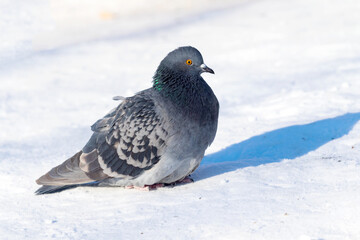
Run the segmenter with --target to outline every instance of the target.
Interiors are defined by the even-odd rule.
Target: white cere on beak
[[[201,67],[204,71],[205,67],[206,69],[207,67],[204,63],[200,65],[200,69]]]

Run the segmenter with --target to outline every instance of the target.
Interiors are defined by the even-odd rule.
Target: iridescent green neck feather
[[[163,85],[161,83],[159,79],[154,78],[153,81],[153,88],[157,90],[157,91],[161,91],[163,89]]]

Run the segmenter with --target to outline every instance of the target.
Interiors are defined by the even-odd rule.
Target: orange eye
[[[189,58],[186,62],[187,65],[192,65],[192,60],[190,59]]]

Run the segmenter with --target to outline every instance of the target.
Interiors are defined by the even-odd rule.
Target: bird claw
[[[191,177],[187,176],[182,180],[176,182],[182,184],[189,183],[193,183],[194,181]]]
[[[178,185],[190,183],[193,183],[194,181],[191,177],[187,176],[183,179],[182,180],[178,180],[178,181],[172,183],[166,184],[164,185],[167,186],[173,186],[171,187]]]
[[[159,183],[158,183],[151,185],[145,185],[142,187],[132,185],[128,186],[125,186],[125,189],[134,189],[142,191],[146,191],[155,190],[159,188],[167,186],[168,187],[174,187],[174,186],[183,184],[192,183],[194,182],[194,180],[188,176],[183,179],[172,183],[167,184]]]
[[[125,186],[125,189],[134,189],[142,191],[146,191],[155,190],[158,188],[164,187],[165,185],[161,183],[156,183],[158,184],[149,185],[145,185],[142,187],[136,186],[130,185],[132,186]]]

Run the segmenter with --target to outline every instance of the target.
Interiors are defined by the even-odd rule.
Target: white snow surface
[[[1,0],[0,5],[0,123],[0,233],[1,239],[292,239],[306,240],[360,239],[360,0],[272,0],[183,1],[171,2],[158,0],[150,4],[146,1],[92,1]],[[82,187],[50,195],[34,196],[36,188],[35,179],[82,148],[91,134],[89,126],[119,103],[111,99],[117,95],[128,96],[151,86],[151,77],[163,57],[170,51],[182,45],[191,45],[201,50],[206,64],[215,70],[216,75],[203,75],[218,97],[221,107],[217,136],[201,165],[193,175],[194,183],[147,192],[120,188],[102,188]]]

